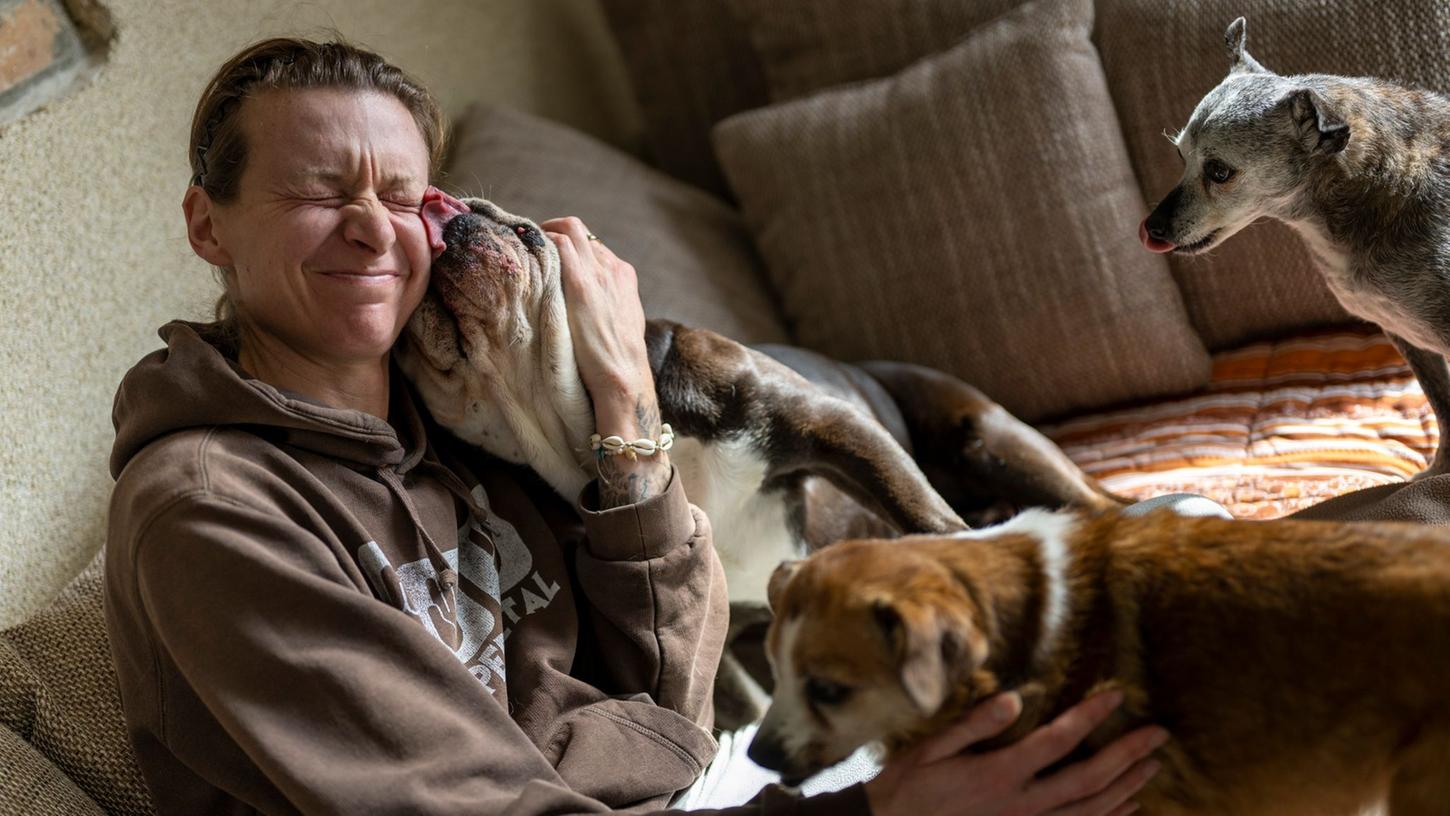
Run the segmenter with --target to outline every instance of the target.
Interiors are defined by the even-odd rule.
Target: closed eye
[[[308,204],[326,207],[340,207],[348,205],[354,201],[351,197],[342,195],[309,195],[299,197],[300,200]],[[417,214],[421,209],[422,200],[409,200],[405,198],[391,199],[385,198],[380,200],[381,204],[392,212]]]

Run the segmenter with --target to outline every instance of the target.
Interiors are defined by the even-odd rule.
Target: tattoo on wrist
[[[671,470],[664,452],[658,452],[648,457],[639,457],[631,452],[613,455],[605,454],[602,450],[595,454],[599,477],[599,492],[602,509],[609,509],[639,502],[662,493],[668,485]],[[653,439],[661,433],[662,422],[656,401],[641,398],[636,401],[635,410],[636,432]]]
[[[598,481],[601,509],[610,509],[636,503],[658,495],[664,491],[668,485],[671,469],[660,453],[648,458],[638,457],[631,462],[626,454],[600,457],[598,461],[599,477]]]
[[[655,437],[661,432],[662,422],[656,399],[647,400],[640,398],[636,400],[635,414],[638,431],[646,436]]]

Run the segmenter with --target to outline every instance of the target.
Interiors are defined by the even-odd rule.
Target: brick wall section
[[[69,80],[85,65],[86,51],[66,13],[54,0],[0,0],[0,126],[63,93],[70,85]]]
[[[54,8],[36,0],[26,0],[12,9],[0,22],[0,94],[37,74],[52,63],[56,56],[55,37],[61,27]]]

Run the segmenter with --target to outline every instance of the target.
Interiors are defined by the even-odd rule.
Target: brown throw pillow
[[[103,612],[103,556],[99,553],[87,568],[68,585],[50,605],[26,621],[0,632],[0,723],[25,740],[107,813],[117,816],[150,816],[155,810],[129,740]],[[53,791],[58,795],[72,795],[65,785]]]
[[[710,126],[727,116],[768,102],[763,74],[746,35],[725,0],[602,0],[607,19],[619,45],[642,114],[646,144],[654,163],[666,172],[723,196],[730,194],[710,149]]]
[[[757,54],[772,102],[793,99],[830,86],[889,75],[920,58],[951,47],[974,28],[1021,4],[1022,0],[899,0],[814,0],[782,3],[778,0],[728,0]]]
[[[1141,249],[1135,231],[1143,209],[1096,53],[1087,39],[1093,16],[1090,0],[1036,0],[979,29],[960,44],[895,75],[732,117],[715,128],[715,147],[758,242],[799,342],[843,359],[892,358],[930,365],[962,376],[1023,417],[1033,419],[1121,401],[1192,390],[1206,382],[1210,365],[1162,259]]]
[[[455,127],[455,143],[443,184],[457,194],[490,198],[507,210],[538,221],[566,215],[578,216],[619,256],[636,267],[645,314],[714,330],[743,342],[784,342],[787,335],[745,226],[735,210],[705,192],[656,171],[631,156],[568,127],[510,109],[478,106],[467,111]]]
[[[1307,3],[1302,0],[1198,0],[1192,3],[1166,3],[1161,0],[1097,0],[1097,42],[1129,150],[1147,201],[1157,201],[1179,181],[1183,163],[1161,134],[1182,127],[1200,99],[1226,76],[1229,62],[1223,43],[1223,33],[1233,18],[1247,16],[1249,52],[1278,74],[1316,73],[1371,75],[1447,93],[1450,85],[1450,5],[1419,0],[1350,0],[1332,3]],[[1193,322],[1211,348],[1229,347],[1247,339],[1350,319],[1328,291],[1300,237],[1281,223],[1266,221],[1250,227],[1207,256],[1169,260]]]

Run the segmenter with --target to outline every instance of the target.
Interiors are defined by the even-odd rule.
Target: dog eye
[[[1218,184],[1222,184],[1227,182],[1232,179],[1235,173],[1233,169],[1219,161],[1215,160],[1209,160],[1205,166],[1205,176],[1211,181]]]
[[[852,691],[850,687],[840,684],[815,678],[807,678],[805,685],[805,693],[812,703],[819,705],[833,706],[841,704],[850,697]]]

